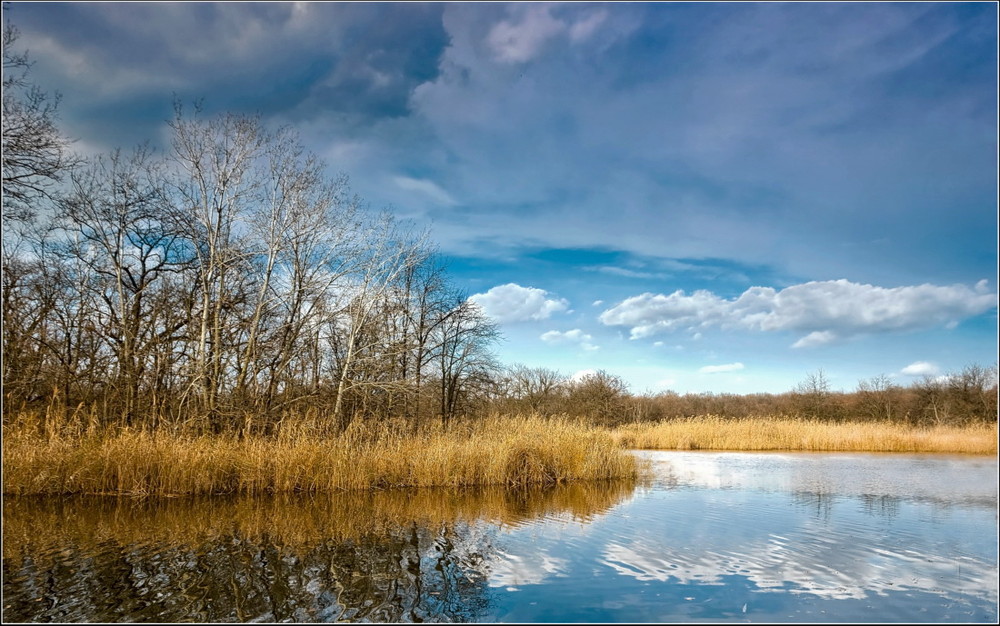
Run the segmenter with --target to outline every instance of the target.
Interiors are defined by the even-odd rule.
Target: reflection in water
[[[833,495],[827,492],[796,491],[791,494],[793,502],[797,505],[809,511],[818,518],[829,521],[833,509],[834,499]]]
[[[489,490],[461,493],[434,490],[295,497],[137,501],[105,498],[4,499],[4,620],[65,621],[352,621],[665,622],[669,621],[866,622],[997,622],[997,458],[910,455],[777,454],[684,452],[640,452],[655,470],[648,484],[599,483],[536,491]]]
[[[674,585],[718,585],[730,589],[745,586],[757,597],[746,597],[750,608],[762,602],[762,593],[780,594],[781,600],[767,602],[783,609],[767,617],[776,620],[890,619],[925,621],[995,621],[998,612],[996,458],[927,458],[922,456],[725,454],[721,453],[643,453],[660,466],[668,489],[655,498],[637,498],[629,513],[639,531],[607,542],[602,560],[622,575]],[[855,613],[847,612],[846,603],[839,617],[814,611],[805,613],[786,599],[790,593],[811,596],[810,602],[829,600],[856,601]],[[896,604],[904,596],[910,602],[880,613],[878,607]]]
[[[887,496],[931,503],[939,502],[948,507],[959,505],[996,507],[998,486],[997,457],[984,457],[937,454],[816,453],[728,453],[706,452],[643,452],[636,453],[652,463],[662,484],[713,489],[751,489],[756,491],[819,494],[842,496]]]
[[[109,498],[37,499],[4,498],[4,620],[39,621],[261,621],[476,621],[486,606],[487,561],[482,553],[490,548],[490,534],[541,517],[586,523],[632,493],[634,483],[603,482],[543,490],[479,490],[463,494],[439,490],[349,493],[310,497],[166,499],[142,501]]]
[[[861,498],[863,503],[864,509],[869,515],[885,517],[891,519],[899,515],[902,499],[898,497],[889,495],[862,494]]]

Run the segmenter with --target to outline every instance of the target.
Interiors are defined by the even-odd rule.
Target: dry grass
[[[939,426],[924,428],[881,422],[853,422],[833,423],[802,419],[764,417],[741,419],[723,419],[712,415],[684,419],[668,420],[656,423],[627,425],[612,431],[612,435],[624,448],[655,449],[756,451],[776,450],[787,451],[826,451],[955,453],[984,455],[997,454],[997,424],[979,424],[967,426]]]
[[[286,423],[278,436],[196,435],[162,429],[152,432],[123,429],[109,431],[82,424],[52,424],[52,418],[26,414],[9,421],[3,432],[3,494],[81,494],[176,495],[243,493],[319,492],[376,488],[490,485],[516,486],[561,484],[565,482],[637,476],[637,462],[605,431],[561,419],[530,417],[492,418],[456,426],[450,429],[430,428],[413,435],[403,427],[358,424],[339,436],[325,436],[304,422]]]

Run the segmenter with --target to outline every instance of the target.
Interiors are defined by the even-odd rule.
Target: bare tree
[[[440,415],[443,424],[447,425],[456,415],[462,399],[473,387],[486,385],[495,374],[499,367],[490,349],[492,344],[501,337],[499,328],[482,310],[477,304],[462,296],[457,296],[455,305],[447,312],[436,329],[437,344],[435,350],[439,366],[440,384]]]
[[[118,150],[95,160],[89,168],[72,173],[70,194],[60,202],[56,223],[67,232],[73,245],[68,248],[86,268],[91,277],[90,287],[99,297],[93,319],[114,355],[113,376],[109,377],[120,401],[122,414],[131,422],[137,405],[143,376],[151,366],[151,345],[159,339],[157,318],[164,310],[154,306],[153,293],[166,273],[183,271],[187,260],[182,253],[183,243],[161,218],[167,213],[161,173],[149,150],[142,146],[127,156]]]
[[[560,412],[565,410],[565,404],[568,379],[556,370],[540,367],[529,367],[519,364],[509,368],[507,375],[510,380],[510,392],[522,407],[529,412],[549,415]]]
[[[447,322],[455,299],[448,285],[444,267],[436,256],[429,251],[426,256],[406,269],[398,298],[405,303],[402,313],[406,317],[401,342],[409,348],[400,352],[400,375],[405,380],[412,380],[412,404],[407,402],[404,409],[405,416],[414,420],[415,429],[422,419],[422,401],[425,394],[424,383],[435,352],[434,341],[441,325]]]
[[[39,233],[36,254],[44,300],[52,304],[48,315],[35,337],[41,350],[46,354],[46,364],[40,376],[52,390],[52,400],[63,404],[94,400],[103,393],[106,387],[106,373],[111,363],[107,343],[101,332],[102,322],[101,298],[99,290],[94,288],[94,278],[85,260],[74,252],[80,241],[75,238],[60,237],[58,230],[47,228]]]
[[[584,375],[580,380],[569,382],[568,407],[571,412],[605,424],[616,424],[625,421],[625,402],[628,392],[628,387],[623,379],[604,370]]]
[[[344,401],[348,392],[360,387],[399,386],[399,381],[367,380],[355,375],[364,369],[362,361],[373,357],[373,348],[384,345],[378,335],[372,336],[370,326],[379,316],[379,305],[385,302],[386,295],[403,275],[421,258],[426,247],[423,237],[415,239],[401,232],[394,219],[389,214],[383,214],[365,229],[366,236],[350,257],[353,270],[350,274],[350,282],[341,289],[342,306],[338,307],[334,324],[339,337],[337,355],[337,385],[333,415],[338,424],[346,426],[352,418],[344,410]],[[386,355],[375,353],[375,358],[384,360]]]
[[[190,387],[199,390],[201,405],[214,418],[218,410],[219,395],[235,352],[227,342],[227,331],[232,328],[231,314],[246,294],[238,288],[246,286],[239,271],[244,265],[244,254],[240,239],[245,233],[248,216],[260,193],[259,163],[266,138],[258,118],[227,114],[206,121],[199,118],[199,108],[189,120],[179,104],[175,104],[175,115],[170,124],[173,131],[171,162],[176,168],[172,186],[178,226],[190,241],[197,258],[198,277],[201,298]]]
[[[947,400],[952,409],[964,422],[981,421],[997,421],[997,370],[995,366],[987,367],[977,364],[970,364],[958,372],[945,377],[944,384]]]
[[[262,401],[268,408],[294,361],[310,351],[301,349],[305,334],[318,330],[318,317],[331,293],[347,272],[348,249],[358,236],[357,214],[359,201],[349,195],[346,177],[342,176],[331,181],[324,177],[324,164],[313,155],[305,153],[296,135],[287,128],[267,137],[264,147],[264,169],[260,200],[249,216],[248,226],[250,251],[246,258],[248,270],[255,275],[257,288],[249,318],[241,357],[237,364],[235,386],[237,395],[244,395],[250,382],[264,376],[265,383]],[[318,381],[318,369],[313,366],[313,392]]]
[[[2,168],[3,219],[5,225],[12,221],[31,221],[37,213],[37,202],[53,199],[56,184],[60,182],[64,173],[78,163],[78,159],[69,152],[71,142],[62,135],[57,127],[59,94],[50,95],[29,80],[28,74],[32,64],[26,52],[15,52],[14,45],[19,36],[18,28],[8,23],[3,27]]]
[[[2,293],[2,315],[3,383],[5,403],[29,403],[51,391],[51,385],[47,390],[43,378],[43,372],[46,366],[47,353],[38,338],[46,334],[52,311],[57,302],[51,283],[47,280],[49,273],[42,259],[27,248],[27,239],[22,239],[16,247],[5,246],[3,250]]]
[[[894,399],[898,390],[898,386],[892,383],[891,379],[884,373],[867,380],[859,381],[857,389],[857,397],[860,410],[867,417],[874,419],[892,420],[895,412]]]
[[[794,392],[799,401],[799,411],[808,417],[821,418],[830,417],[830,403],[831,393],[830,384],[823,369],[821,368],[815,372],[808,373],[806,378],[797,385]]]
[[[66,195],[58,199],[52,225],[39,228],[31,250],[4,247],[4,383],[23,402],[50,386],[65,401],[101,401],[103,415],[134,422],[137,417],[185,416],[216,430],[232,426],[239,412],[268,414],[301,401],[330,402],[334,423],[344,428],[358,411],[390,415],[403,397],[403,415],[421,418],[421,398],[438,395],[426,381],[439,371],[441,419],[448,419],[482,389],[491,388],[494,363],[488,347],[497,329],[468,301],[452,291],[425,235],[410,235],[388,212],[373,218],[349,190],[346,177],[328,178],[324,163],[304,150],[292,129],[266,130],[258,118],[226,114],[206,119],[198,106],[190,115],[175,103],[171,149],[163,158],[142,147],[128,154],[117,150],[71,172]],[[33,222],[16,222],[27,232]],[[8,54],[11,63],[27,62]]]
[[[319,386],[320,358],[318,352],[324,316],[328,314],[342,287],[349,280],[353,259],[353,250],[361,233],[357,222],[358,200],[348,194],[346,177],[299,190],[278,258],[279,280],[274,291],[279,305],[271,360],[266,361],[269,371],[267,397],[269,403],[280,381],[286,378],[297,378],[307,385],[310,394],[316,392]],[[292,371],[294,362],[299,362],[301,372],[294,377]],[[307,369],[305,361],[313,361]]]

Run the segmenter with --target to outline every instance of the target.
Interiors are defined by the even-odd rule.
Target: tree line
[[[444,266],[425,235],[410,232],[387,212],[373,214],[351,190],[346,176],[328,177],[325,163],[305,149],[293,129],[268,130],[258,117],[230,114],[208,116],[175,103],[168,148],[162,155],[145,146],[86,159],[73,156],[55,124],[58,100],[29,83],[27,57],[13,52],[17,31],[8,24],[4,34],[4,117],[3,374],[5,414],[41,403],[98,406],[105,419],[131,424],[203,418],[210,429],[227,429],[247,414],[272,415],[306,406],[322,408],[340,428],[359,415],[437,416],[446,421],[461,411],[494,362],[490,347],[499,334],[495,325],[448,282]]]
[[[266,432],[285,414],[313,410],[325,416],[330,428],[345,429],[354,419],[402,418],[413,425],[487,413],[567,414],[606,424],[704,414],[729,416],[796,415],[826,419],[857,417],[927,423],[997,420],[996,368],[972,366],[957,374],[900,387],[884,376],[861,382],[854,393],[832,393],[821,371],[787,394],[631,394],[622,379],[603,371],[575,380],[549,369],[499,365],[491,349],[501,335],[496,324],[449,282],[445,266],[425,234],[410,232],[388,212],[373,213],[351,189],[346,176],[329,177],[325,163],[307,151],[292,128],[268,129],[257,116],[226,114],[210,116],[175,102],[168,146],[161,154],[145,145],[85,159],[75,156],[57,126],[58,98],[30,83],[28,55],[16,52],[17,29],[7,24],[3,33],[3,393],[5,422],[23,410],[88,407],[107,425],[151,426],[190,424],[213,431],[245,429],[251,421]]]
[[[925,376],[908,385],[901,385],[885,374],[859,381],[854,391],[834,391],[822,369],[806,374],[803,380],[788,392],[743,394],[723,393],[679,393],[672,391],[638,394],[631,393],[623,379],[603,370],[579,378],[573,378],[552,369],[515,365],[500,372],[497,381],[499,389],[492,409],[504,413],[566,414],[609,426],[638,422],[711,415],[734,419],[754,417],[798,417],[827,421],[871,420],[923,426],[997,422],[998,396],[997,367],[971,364],[956,372],[935,377]]]
[[[448,284],[443,265],[424,237],[408,232],[388,214],[372,215],[351,192],[345,178],[326,179],[322,162],[305,152],[292,130],[267,131],[256,118],[227,114],[205,120],[178,107],[172,122],[172,149],[161,158],[145,148],[99,156],[68,172],[65,190],[52,204],[49,217],[20,225],[5,243],[3,290],[4,399],[13,407],[56,396],[65,404],[96,403],[104,414],[126,422],[205,416],[213,429],[225,428],[247,410],[261,415],[306,405],[323,408],[343,427],[358,414],[393,414],[416,418],[435,409],[445,421],[461,409],[469,389],[493,363],[489,349],[498,329],[480,310]]]

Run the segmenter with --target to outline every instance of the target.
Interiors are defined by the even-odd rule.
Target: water
[[[156,621],[271,622],[275,621],[462,622],[996,622],[998,617],[997,458],[919,455],[638,452],[653,468],[652,478],[639,484],[610,482],[522,492],[426,490],[298,497],[134,500],[90,497],[62,499],[3,499],[3,621]]]

